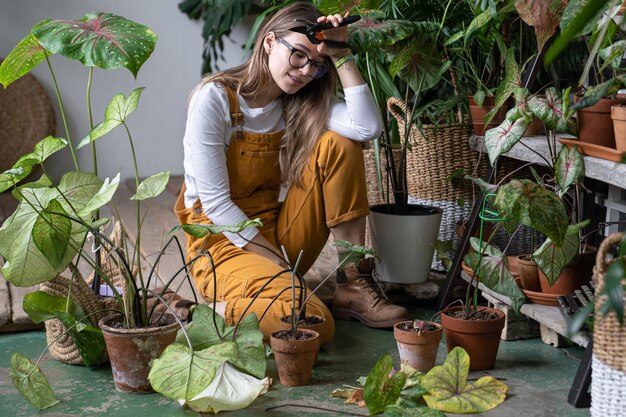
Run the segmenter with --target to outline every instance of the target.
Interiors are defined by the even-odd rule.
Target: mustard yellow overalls
[[[243,118],[235,91],[226,87],[234,132],[227,153],[227,166],[232,201],[251,219],[260,218],[263,223],[260,233],[277,247],[284,245],[291,262],[295,262],[301,249],[303,254],[298,270],[302,275],[312,266],[328,239],[329,229],[340,223],[366,215],[368,211],[362,148],[360,144],[331,131],[325,132],[316,144],[303,175],[303,187],[291,186],[283,203],[278,202],[281,180],[279,161],[279,148],[283,132],[265,133],[242,132]],[[193,265],[191,272],[197,288],[207,301],[227,301],[224,320],[232,326],[243,314],[255,313],[261,319],[260,328],[265,338],[278,329],[279,317],[291,314],[291,290],[282,291],[291,286],[290,273],[284,273],[264,287],[268,279],[281,271],[282,267],[261,256],[238,247],[221,234],[205,239],[198,239],[187,235],[187,259],[195,257],[199,250],[208,250],[213,259],[217,278],[217,293],[213,289],[213,271],[208,257],[202,257]],[[212,223],[205,215],[199,199],[189,209],[184,206],[184,184],[174,208],[180,223]],[[307,302],[307,314],[320,315],[326,319],[326,327],[320,336],[323,345],[331,340],[335,327],[331,313],[318,297],[314,296]],[[253,296],[260,292],[253,304]]]

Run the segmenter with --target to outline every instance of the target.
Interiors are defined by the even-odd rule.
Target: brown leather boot
[[[382,289],[372,276],[373,268],[373,258],[367,258],[360,261],[358,268],[354,263],[347,264],[344,268],[337,271],[338,279],[334,294],[332,311],[336,318],[344,320],[356,319],[366,326],[376,328],[390,328],[397,322],[411,319],[409,312],[406,308],[391,304],[387,299]],[[338,281],[347,281],[342,284]]]

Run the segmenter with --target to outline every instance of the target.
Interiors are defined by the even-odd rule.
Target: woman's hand
[[[348,11],[343,17],[339,14],[324,16],[320,16],[317,20],[318,23],[330,23],[336,28],[324,30],[323,33],[325,39],[343,42],[348,42],[348,33],[347,26],[338,26],[343,22],[344,18],[350,16]],[[328,46],[325,42],[321,42],[317,47],[318,53],[329,56],[333,62],[340,58],[350,54],[351,52],[349,48],[333,48]]]

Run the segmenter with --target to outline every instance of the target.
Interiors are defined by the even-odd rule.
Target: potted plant
[[[617,16],[622,2],[614,0],[605,3],[598,12],[603,14],[602,18],[586,23],[578,35],[588,37],[589,54],[578,84],[581,88],[588,85],[583,94],[578,95],[572,109],[577,111],[577,117],[579,132],[579,140],[584,144],[598,145],[603,147],[615,149],[615,138],[613,124],[611,120],[612,106],[618,106],[624,103],[623,99],[616,96],[617,91],[626,85],[626,78],[622,64],[622,59],[626,45],[626,40],[618,26],[623,16]],[[565,11],[567,19],[563,19],[562,25],[569,23],[578,11],[577,2],[570,2]]]
[[[441,325],[432,321],[416,320],[409,320],[394,324],[394,335],[397,345],[401,363],[405,363],[417,370],[424,373],[428,372],[435,364],[443,330]]]
[[[104,339],[96,318],[117,311],[117,317],[100,320],[103,327],[113,328],[115,333],[167,333],[166,341],[143,343],[150,346],[146,362],[157,357],[167,344],[174,341],[177,327],[182,326],[179,317],[153,313],[159,303],[148,303],[150,294],[174,312],[163,296],[177,276],[169,277],[161,294],[150,288],[158,259],[147,278],[142,271],[139,231],[133,254],[124,251],[126,246],[112,241],[102,230],[110,220],[99,218],[98,211],[111,200],[119,184],[119,174],[113,179],[100,179],[96,172],[97,155],[93,146],[95,172],[81,171],[74,150],[94,142],[118,126],[126,127],[134,164],[136,192],[132,198],[137,204],[137,225],[140,232],[143,217],[141,201],[157,196],[165,189],[170,172],[155,174],[140,182],[133,139],[126,123],[127,118],[137,107],[143,88],[137,88],[127,96],[116,94],[108,105],[103,122],[92,128],[91,133],[77,145],[71,141],[63,102],[59,100],[67,138],[45,137],[38,143],[33,151],[22,156],[11,168],[0,175],[0,191],[12,190],[19,203],[15,211],[0,227],[0,252],[5,260],[2,275],[17,286],[46,285],[52,284],[63,287],[62,297],[38,291],[26,296],[24,307],[34,321],[59,319],[65,327],[61,336],[70,335],[85,365],[97,365],[107,358]],[[75,21],[61,20],[47,20],[36,25],[7,57],[0,68],[0,81],[5,87],[34,68],[38,64],[46,60],[54,77],[49,55],[57,54],[82,62],[92,74],[94,66],[104,69],[126,68],[135,76],[150,55],[156,43],[156,35],[147,27],[119,16],[100,12],[90,13]],[[45,408],[57,402],[45,378],[36,365],[20,354],[15,354],[12,363],[13,380],[19,391],[36,407]],[[50,156],[67,147],[71,150],[74,167],[56,183],[48,176],[44,162]],[[77,271],[76,263],[81,260],[95,271],[92,289],[74,272],[71,279],[61,279],[66,268]],[[136,389],[142,392],[151,389],[145,380],[116,381],[118,390]],[[109,258],[107,262],[92,257],[83,247],[88,234],[95,239],[98,255],[105,253]],[[44,175],[37,181],[21,184],[35,166],[40,166]],[[114,295],[113,302],[99,302],[100,284]],[[86,289],[91,298],[89,303],[77,298],[75,288]],[[108,341],[108,357],[113,362],[117,359]],[[88,85],[88,110],[91,115],[91,81]],[[163,247],[163,252],[178,239],[174,236]],[[121,354],[128,359],[130,353],[125,347]],[[178,275],[190,265],[184,261]],[[119,376],[117,366],[113,364],[114,377]],[[121,280],[114,282],[112,273],[119,275]],[[57,98],[61,93],[56,85]],[[145,369],[142,373],[144,380],[147,374]]]
[[[465,143],[460,137],[469,137],[469,125],[458,112],[464,98],[456,94],[449,80],[450,61],[443,52],[444,35],[450,22],[464,12],[460,8],[454,7],[454,2],[444,2],[427,9],[418,1],[396,3],[382,3],[377,10],[360,6],[320,3],[323,13],[359,13],[361,20],[349,26],[351,48],[377,102],[383,124],[383,133],[368,151],[374,155],[367,159],[377,168],[371,167],[374,177],[368,180],[369,185],[385,191],[381,198],[384,203],[371,206],[368,224],[372,244],[382,257],[375,267],[384,282],[426,282],[432,263],[432,258],[442,215],[440,206],[426,195],[416,195],[421,201],[409,201],[410,179],[425,174],[409,162],[424,160],[417,154],[421,146],[431,151],[437,142],[445,141],[447,147]],[[406,245],[421,247],[416,252],[418,256],[397,258]],[[438,176],[442,185],[449,186],[444,180],[450,173],[444,167]],[[454,226],[452,220],[446,233],[452,238]],[[449,203],[452,212],[456,205],[452,198]],[[394,238],[381,241],[390,235]]]

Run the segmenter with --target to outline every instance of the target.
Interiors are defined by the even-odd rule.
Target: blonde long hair
[[[324,57],[329,70],[323,77],[312,80],[296,93],[291,95],[285,94],[281,95],[285,130],[281,143],[280,162],[282,179],[301,186],[303,173],[316,142],[326,129],[326,125],[335,92],[337,73],[329,58]],[[289,33],[289,29],[295,26],[308,24],[303,22],[314,22],[323,14],[310,3],[300,2],[286,6],[273,15],[267,23],[259,30],[252,54],[244,64],[219,73],[205,76],[193,91],[192,95],[206,83],[217,82],[235,90],[244,97],[254,98],[263,92],[264,86],[273,81],[268,65],[268,56],[263,47],[264,38],[270,32],[274,32],[277,37],[281,37]]]

